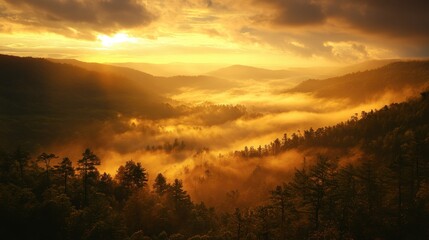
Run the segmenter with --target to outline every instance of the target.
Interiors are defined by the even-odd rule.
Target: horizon
[[[140,71],[136,66],[140,64],[144,65],[165,66],[165,67],[177,65],[187,65],[190,67],[199,66],[212,66],[214,70],[219,70],[224,68],[235,67],[247,67],[275,71],[280,70],[303,69],[337,69],[350,67],[357,66],[361,64],[381,62],[385,61],[396,62],[423,61],[428,61],[429,57],[412,57],[394,58],[372,59],[368,59],[360,61],[350,63],[346,63],[335,65],[294,66],[275,66],[263,64],[257,65],[259,64],[252,65],[248,64],[236,63],[228,64],[230,63],[210,62],[181,62],[175,61],[162,63],[146,62],[142,62],[138,61],[132,62],[129,61],[121,62],[88,61],[77,58],[64,58],[48,57],[33,55],[24,55],[4,53],[0,52],[1,55],[16,57],[27,58],[36,58],[48,60],[59,61],[75,61],[92,64],[93,63],[97,64],[106,65],[116,66],[128,68]]]
[[[427,22],[423,9],[427,9],[427,3],[418,0],[405,4],[393,2],[388,8],[374,2],[346,4],[332,0],[320,2],[291,0],[285,1],[256,1],[205,0],[173,1],[166,4],[159,1],[105,1],[95,1],[91,3],[83,1],[55,1],[49,2],[23,0],[17,1],[1,0],[0,5],[4,14],[0,15],[0,26],[3,31],[0,34],[0,52],[13,55],[49,58],[74,59],[87,62],[110,63],[134,62],[138,63],[169,64],[173,62],[219,64],[231,65],[236,64],[278,69],[290,67],[311,67],[338,66],[357,63],[373,59],[427,58],[429,54],[429,35],[426,30]],[[360,15],[355,15],[352,8],[361,9]],[[116,8],[121,9],[115,13],[111,11]]]

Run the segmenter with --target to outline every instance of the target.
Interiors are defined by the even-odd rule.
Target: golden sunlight
[[[103,35],[98,35],[97,39],[100,41],[101,41],[102,46],[107,47],[111,47],[114,45],[121,43],[135,43],[137,42],[137,38],[130,37],[128,34],[124,33],[116,33],[116,34],[110,37],[111,36]]]

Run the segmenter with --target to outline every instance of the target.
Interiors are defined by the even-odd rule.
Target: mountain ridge
[[[341,76],[318,80],[319,79],[311,79],[304,81],[292,88],[283,92],[288,93],[309,93],[313,94],[317,97],[330,98],[347,98],[357,102],[362,102],[378,96],[387,92],[387,91],[400,92],[407,89],[418,91],[422,91],[429,86],[429,61],[408,61],[404,62],[395,62],[376,69],[352,73]]]
[[[238,65],[233,65],[223,68],[207,73],[207,75],[212,76],[231,79],[242,80],[246,80],[251,79],[255,80],[278,79],[283,79],[292,76],[294,72],[287,70],[273,70],[245,65],[241,65],[237,64]]]
[[[217,78],[212,76],[199,75],[193,76],[186,76],[180,75],[168,77],[160,76],[156,76],[128,67],[96,63],[89,63],[80,61],[73,59],[49,59],[49,61],[69,64],[81,67],[85,69],[93,71],[106,72],[129,78],[138,81],[144,82],[148,88],[152,89],[152,91],[162,94],[169,94],[178,92],[182,88],[192,88],[208,90],[215,89],[223,90],[236,85],[234,82],[226,79]]]
[[[177,113],[166,103],[167,99],[155,93],[142,82],[112,74],[91,71],[72,65],[61,63],[55,63],[39,58],[23,58],[4,55],[0,55],[0,69],[2,76],[0,83],[0,128],[1,134],[0,145],[7,146],[11,144],[18,143],[23,139],[27,139],[29,145],[34,146],[55,139],[60,142],[62,136],[76,136],[93,133],[103,126],[103,122],[109,119],[117,119],[118,115],[143,117],[149,119],[155,119],[173,116]]]

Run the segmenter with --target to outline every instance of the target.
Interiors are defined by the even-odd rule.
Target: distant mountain
[[[162,77],[156,76],[133,69],[132,68],[115,66],[111,65],[95,63],[88,63],[79,61],[72,59],[48,59],[53,62],[71,64],[88,70],[121,76],[144,83],[147,88],[159,94],[174,93],[183,88],[189,88],[209,90],[225,90],[238,85],[234,81],[207,76],[200,75],[198,76],[184,76],[184,75],[169,77]]]
[[[334,77],[348,74],[353,73],[366,71],[376,69],[382,67],[391,63],[401,61],[396,59],[384,59],[380,60],[371,60],[345,66],[341,67],[334,67],[330,66],[322,67],[298,67],[286,68],[295,73],[298,78],[302,80],[313,79],[322,79]]]
[[[40,144],[44,141],[58,141],[64,136],[70,137],[95,132],[103,127],[103,122],[117,119],[118,115],[141,117],[151,119],[170,117],[176,114],[172,108],[164,103],[166,99],[154,93],[146,85],[144,81],[140,81],[113,74],[90,71],[67,64],[54,63],[43,59],[17,57],[0,55],[0,70],[1,74],[0,87],[0,146],[16,143],[33,145]]]
[[[245,80],[252,79],[256,80],[277,79],[282,79],[287,78],[294,75],[294,72],[286,70],[272,70],[241,65],[233,65],[228,67],[219,69],[218,70],[207,73],[207,75],[222,78],[240,80]]]
[[[340,98],[349,99],[355,102],[360,102],[368,100],[375,97],[380,96],[389,91],[393,93],[398,93],[409,90],[421,91],[429,86],[429,61],[411,61],[407,62],[396,62],[377,69],[349,74],[343,76],[330,78],[323,80],[307,80],[299,84],[295,87],[285,92],[292,92],[313,93],[316,97],[333,98]]]
[[[354,64],[344,67],[342,67],[334,71],[335,75],[343,75],[351,73],[373,70],[387,65],[395,62],[399,62],[402,60],[394,59],[382,59],[380,60],[373,60],[365,61],[360,63]]]
[[[193,76],[198,75],[203,75],[208,72],[218,69],[225,66],[224,64],[217,64],[195,63],[174,63],[162,64],[144,63],[128,62],[126,63],[112,63],[111,65],[130,68],[140,71],[148,73],[155,76],[168,77],[183,75]]]
[[[126,63],[112,63],[111,65],[122,67],[129,68],[150,74],[150,75],[163,77],[182,76],[207,75],[220,78],[244,80],[251,79],[258,79],[262,80],[269,79],[282,79],[292,77],[299,79],[319,77],[329,77],[347,74],[350,73],[375,69],[397,61],[396,59],[384,59],[382,60],[372,60],[339,68],[335,67],[292,68],[287,68],[287,70],[272,70],[242,65],[234,65],[226,67],[220,64],[190,63],[175,63],[163,64],[141,63],[130,62]]]

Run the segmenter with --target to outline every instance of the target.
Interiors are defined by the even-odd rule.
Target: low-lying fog
[[[264,146],[277,138],[281,139],[284,133],[289,134],[312,127],[314,129],[347,120],[354,114],[379,108],[394,101],[399,101],[406,98],[386,93],[381,97],[372,101],[357,104],[345,99],[326,99],[316,98],[309,94],[295,93],[281,93],[284,89],[294,85],[286,80],[261,81],[240,81],[240,86],[226,91],[204,90],[184,88],[168,96],[174,102],[173,107],[185,113],[179,117],[151,120],[118,114],[116,119],[103,123],[98,136],[93,139],[81,139],[66,145],[52,147],[53,151],[72,156],[75,160],[80,157],[77,153],[89,145],[102,160],[102,164],[99,168],[101,172],[105,171],[114,175],[118,166],[131,159],[142,163],[149,173],[150,185],[157,173],[163,173],[171,182],[175,178],[183,179],[185,187],[195,201],[201,201],[226,209],[231,209],[238,204],[242,206],[250,206],[265,198],[270,189],[288,179],[292,170],[301,167],[304,157],[310,160],[324,149],[310,149],[303,151],[290,151],[278,156],[252,159],[241,159],[231,153],[235,150],[240,150],[247,146]],[[352,151],[351,156],[357,154]],[[278,82],[285,81],[284,85]]]

